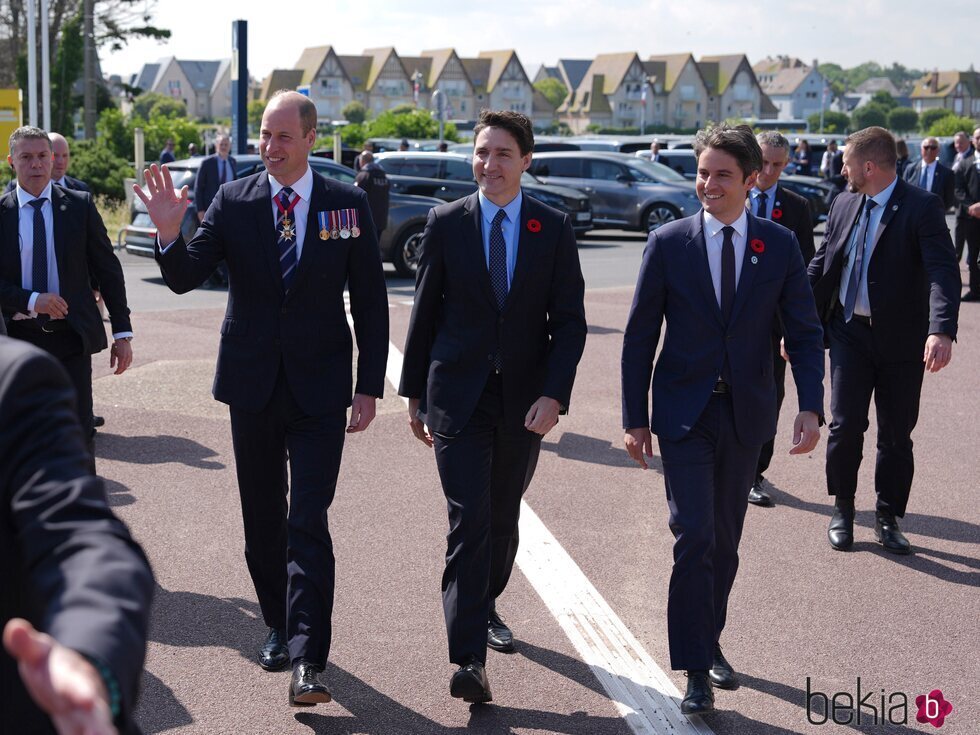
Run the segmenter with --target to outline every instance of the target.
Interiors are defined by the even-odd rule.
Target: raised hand
[[[161,246],[165,247],[176,239],[180,233],[180,226],[189,202],[189,191],[186,185],[180,190],[179,195],[174,191],[172,178],[167,165],[160,166],[153,164],[143,172],[145,181],[150,194],[149,198],[141,186],[134,184],[133,191],[144,203],[150,217],[157,229]]]

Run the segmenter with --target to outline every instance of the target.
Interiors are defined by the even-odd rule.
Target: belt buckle
[[[40,325],[42,331],[46,333],[53,333],[56,331],[48,327],[50,326],[51,320],[46,320]]]

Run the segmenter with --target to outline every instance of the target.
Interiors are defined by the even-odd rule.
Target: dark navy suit
[[[90,187],[82,180],[66,175],[65,174],[62,188],[91,193]],[[16,188],[17,182],[16,178],[10,181],[7,186],[4,193],[13,192]]]
[[[195,181],[194,204],[199,213],[205,213],[214,199],[221,184],[236,180],[236,160],[230,156],[225,160],[225,177],[223,181],[219,180],[220,175],[219,166],[219,154],[214,154],[203,159]]]
[[[823,338],[798,241],[789,230],[748,214],[745,255],[729,321],[725,320],[716,298],[708,262],[702,212],[656,229],[649,237],[625,334],[622,357],[623,424],[626,429],[649,427],[658,435],[675,546],[668,602],[668,628],[672,668],[694,670],[710,668],[714,649],[726,622],[727,602],[738,565],[737,548],[760,449],[775,433],[777,415],[771,338],[772,322],[781,317],[801,409],[822,415]],[[728,395],[713,392],[722,373],[730,386]],[[665,339],[654,369],[654,360],[665,319]],[[762,241],[762,253],[749,248],[753,240]]]
[[[313,174],[313,186],[302,252],[290,290],[284,293],[268,174],[263,172],[222,186],[195,236],[186,245],[181,237],[157,258],[166,283],[179,294],[201,285],[221,259],[227,260],[229,275],[229,297],[221,334],[213,392],[216,399],[229,405],[246,540],[246,558],[267,626],[287,630],[291,658],[322,666],[329,652],[334,583],[334,559],[326,515],[335,491],[352,392],[379,397],[383,394],[388,345],[388,305],[379,249],[364,191]],[[321,240],[318,230],[317,212],[357,208],[362,232],[359,238]],[[345,284],[348,289],[358,347],[357,382],[352,384],[352,340],[345,309]],[[287,482],[287,451],[291,470],[291,487]]]

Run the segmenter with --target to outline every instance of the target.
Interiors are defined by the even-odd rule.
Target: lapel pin
[[[60,210],[62,211],[66,211],[67,207],[67,206],[63,204],[60,206]]]
[[[751,263],[753,264],[757,264],[758,262],[758,257],[754,255],[751,258]]]
[[[893,204],[892,209],[893,211],[897,211],[898,209],[899,208],[897,204]]]

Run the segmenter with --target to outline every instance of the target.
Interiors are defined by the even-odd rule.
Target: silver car
[[[615,228],[650,232],[666,223],[692,214],[701,208],[695,192],[694,184],[666,166],[641,160],[629,154],[586,151],[540,152],[533,157],[530,172],[543,182],[577,189],[587,194],[591,199],[594,225]]]

